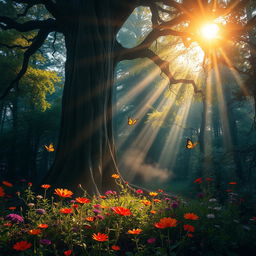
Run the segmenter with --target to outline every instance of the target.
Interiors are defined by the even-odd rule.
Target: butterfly
[[[51,143],[48,145],[50,146],[44,145],[45,149],[49,152],[53,152],[55,150],[53,144]]]
[[[192,149],[199,143],[197,142],[193,143],[191,139],[187,138],[186,147],[188,149]]]
[[[128,125],[130,125],[131,126],[136,124],[138,120],[139,119],[133,119],[130,117],[128,117],[128,123],[127,121]]]

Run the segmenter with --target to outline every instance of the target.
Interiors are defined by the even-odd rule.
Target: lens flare
[[[201,27],[200,32],[201,35],[204,39],[209,40],[214,39],[218,37],[219,29],[218,25],[213,23],[209,23],[211,24],[206,24]]]

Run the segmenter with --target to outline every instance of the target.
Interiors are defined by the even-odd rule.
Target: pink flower
[[[147,243],[151,244],[156,242],[156,238],[152,238],[154,237],[147,239]]]

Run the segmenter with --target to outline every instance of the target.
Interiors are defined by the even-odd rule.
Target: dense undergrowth
[[[47,184],[41,186],[41,194],[34,194],[32,184],[24,181],[14,185],[4,180],[0,189],[1,212],[0,221],[0,255],[46,255],[125,255],[129,256],[136,255],[201,255],[205,256],[224,255],[230,256],[241,255],[254,255],[255,250],[254,245],[256,238],[256,216],[243,211],[243,206],[247,202],[233,190],[224,191],[226,200],[221,203],[209,193],[205,192],[195,199],[184,200],[182,197],[172,196],[160,189],[156,192],[147,193],[141,190],[131,191],[126,184],[122,184],[117,174],[112,176],[120,187],[120,192],[108,191],[102,196],[89,197],[84,189],[80,186],[83,195],[79,197],[73,197],[73,193],[67,189],[55,189],[53,194],[48,191],[51,186]],[[200,184],[204,181],[200,178],[194,182]],[[236,186],[235,182],[230,182],[230,186]],[[209,179],[205,180],[209,183],[213,181]]]

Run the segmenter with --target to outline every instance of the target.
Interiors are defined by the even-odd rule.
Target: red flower
[[[48,225],[46,224],[38,224],[38,228],[44,228],[42,229],[48,228]]]
[[[62,213],[67,214],[74,212],[73,211],[73,209],[71,208],[61,208],[59,211]]]
[[[107,197],[103,195],[98,196],[102,199],[105,199]]]
[[[41,188],[47,189],[51,187],[52,186],[48,184],[44,184],[40,186],[42,187]]]
[[[128,208],[122,207],[113,207],[112,210],[117,214],[124,216],[130,216],[132,214],[130,210]]]
[[[64,255],[66,256],[70,256],[72,254],[72,250],[66,250],[65,252],[64,250]]]
[[[194,179],[194,183],[201,184],[203,181],[201,176],[199,179],[198,177],[195,181]]]
[[[120,249],[120,246],[116,245],[113,245],[111,246],[112,250],[117,251],[121,250]]]
[[[28,186],[32,187],[31,186],[33,185],[32,182],[28,182]]]
[[[27,232],[31,235],[37,235],[41,233],[41,230],[37,229],[32,229]]]
[[[5,195],[4,189],[0,186],[0,197],[4,197]]]
[[[187,219],[191,220],[195,220],[199,219],[199,216],[195,215],[197,214],[191,213],[186,213],[185,215],[184,213],[184,218]]]
[[[22,241],[18,242],[13,245],[13,249],[17,251],[24,251],[30,248],[31,246],[32,248],[32,243],[30,243],[26,241]]]
[[[189,233],[188,232],[187,237],[192,238],[193,236],[193,234]]]
[[[143,194],[144,193],[142,189],[137,189],[136,192],[138,194]]]
[[[214,180],[212,179],[214,178],[208,178],[210,177],[204,179],[209,182]]]
[[[82,204],[89,203],[90,203],[90,199],[82,197],[79,197],[75,199],[76,201],[77,202]]]
[[[14,206],[7,208],[10,210],[15,210],[17,208]]]
[[[108,235],[107,235],[103,233],[99,233],[95,234],[95,232],[92,236],[93,239],[100,242],[108,241]]]
[[[173,218],[167,217],[161,219],[159,219],[161,220],[153,225],[157,228],[158,228],[162,229],[170,227],[176,227],[177,225],[177,220]]]
[[[183,227],[185,231],[192,232],[196,231],[195,230],[195,227],[191,225],[187,224],[186,223]]]
[[[236,185],[238,183],[236,182],[229,182],[230,185]]]
[[[8,187],[13,187],[13,184],[7,181],[2,181],[2,184]]]

